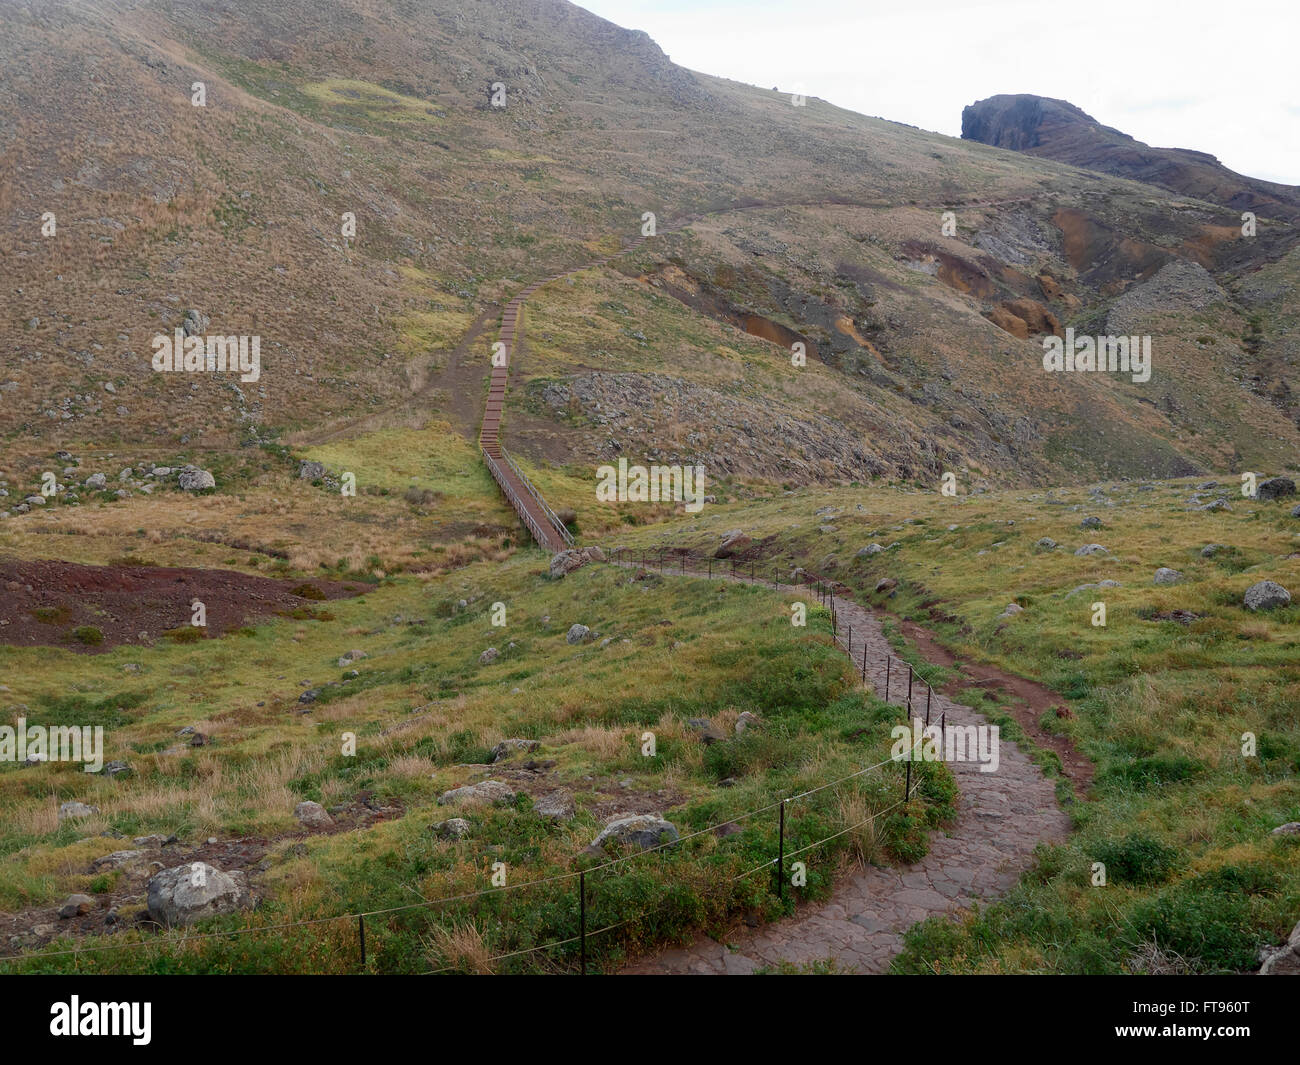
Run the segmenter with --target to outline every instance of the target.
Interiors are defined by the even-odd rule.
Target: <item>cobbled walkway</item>
[[[913,924],[928,917],[967,908],[974,899],[989,900],[1010,890],[1027,866],[1037,843],[1063,839],[1070,829],[1067,816],[1057,807],[1054,786],[1018,747],[1002,740],[998,771],[984,774],[973,762],[949,763],[960,789],[956,823],[931,834],[928,855],[911,866],[865,869],[843,878],[828,901],[801,906],[793,916],[754,929],[742,927],[725,935],[725,943],[703,936],[691,945],[637,960],[622,971],[628,974],[746,974],[785,962],[800,966],[833,959],[839,971],[882,974],[902,947],[903,933]],[[851,627],[850,656],[860,675],[865,649],[867,682],[884,698],[887,662],[892,650],[875,615],[851,600],[835,598],[841,648]],[[984,716],[935,692],[931,708],[932,723],[945,713],[948,725],[987,725]],[[895,660],[891,672],[889,701],[906,705],[907,669]],[[786,593],[813,596],[807,588],[759,581]],[[913,708],[924,716],[925,689],[916,681]],[[704,577],[692,571],[683,576]]]

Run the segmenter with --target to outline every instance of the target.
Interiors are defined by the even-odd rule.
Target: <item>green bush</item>
[[[92,646],[102,644],[104,639],[102,631],[98,627],[86,625],[76,628],[72,634],[74,639],[83,644]]]
[[[1155,884],[1167,880],[1182,864],[1181,854],[1177,849],[1152,838],[1138,834],[1130,834],[1122,839],[1103,844],[1095,849],[1096,859],[1105,865],[1108,882],[1135,884]]]

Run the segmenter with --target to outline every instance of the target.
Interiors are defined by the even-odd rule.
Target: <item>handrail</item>
[[[549,538],[522,505],[522,501],[517,499],[517,494],[496,461],[485,449],[481,449],[481,453],[491,473],[501,489],[529,530],[537,542],[544,547],[547,545]]]
[[[542,508],[555,529],[569,546],[573,546],[574,541],[570,532],[546,502],[527,476],[522,471],[504,446],[500,446],[500,452],[532,496]]]

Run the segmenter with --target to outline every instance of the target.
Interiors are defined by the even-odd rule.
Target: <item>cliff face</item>
[[[963,109],[961,137],[989,145],[1039,156],[1125,178],[1146,182],[1182,194],[1265,217],[1294,222],[1300,220],[1300,188],[1255,179],[1232,172],[1208,153],[1176,148],[1153,148],[1116,129],[1102,125],[1079,108],[1065,101],[1029,95],[998,95],[975,103]]]

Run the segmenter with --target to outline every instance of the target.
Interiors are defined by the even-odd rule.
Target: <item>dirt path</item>
[[[718,939],[701,937],[690,945],[636,961],[623,970],[627,974],[744,974],[783,963],[802,965],[832,958],[841,971],[883,973],[902,946],[902,934],[913,924],[933,915],[957,912],[975,901],[995,898],[1010,889],[1028,866],[1037,843],[1062,839],[1069,831],[1068,817],[1057,806],[1053,784],[1022,750],[1003,740],[997,772],[984,772],[973,762],[949,763],[960,789],[957,821],[945,833],[933,832],[927,857],[909,866],[863,869],[841,880],[829,901],[801,906],[793,916],[760,928],[732,927]],[[892,649],[876,616],[851,600],[835,599],[841,644],[860,671],[865,650],[867,681],[883,699],[887,664]],[[948,725],[988,724],[979,713],[936,691],[931,709],[931,721],[945,713]],[[906,705],[906,672],[893,663],[889,701]],[[808,595],[807,589],[779,584],[780,592]]]

